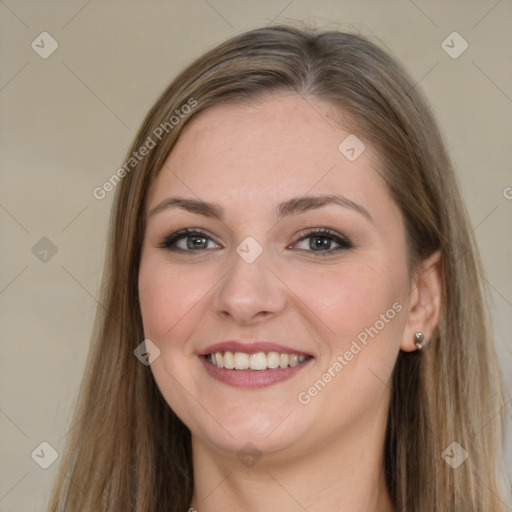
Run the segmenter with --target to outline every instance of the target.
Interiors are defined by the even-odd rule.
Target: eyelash
[[[320,238],[327,238],[339,245],[339,247],[325,251],[320,251],[308,250],[305,252],[312,252],[322,256],[330,255],[340,251],[352,248],[352,245],[349,239],[327,228],[320,228],[308,231],[301,236],[293,245],[306,239],[315,237]],[[207,239],[212,240],[210,236],[206,232],[201,229],[190,228],[192,229],[184,229],[165,237],[157,247],[176,252],[202,252],[209,249],[188,250],[172,247],[180,239],[199,236]]]

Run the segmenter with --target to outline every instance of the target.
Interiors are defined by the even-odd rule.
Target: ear
[[[425,337],[425,345],[430,339],[432,334],[438,323],[440,314],[442,282],[441,275],[441,252],[438,250],[422,262],[411,283],[408,316],[400,348],[407,352],[416,350],[415,341],[414,337],[416,332],[422,332]]]

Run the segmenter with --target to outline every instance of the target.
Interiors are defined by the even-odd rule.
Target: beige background
[[[511,346],[512,288],[511,262],[512,170],[512,80],[511,1],[431,1],[267,0],[263,1],[205,0],[154,2],[80,0],[53,2],[4,0],[0,2],[1,29],[0,120],[2,178],[0,215],[3,253],[0,277],[0,296],[3,335],[0,380],[0,441],[1,445],[0,510],[5,512],[40,511],[44,507],[58,464],[44,470],[31,459],[31,452],[44,440],[61,451],[85,362],[101,273],[112,192],[102,201],[93,198],[92,189],[103,184],[118,168],[142,118],[159,93],[184,65],[213,45],[248,28],[279,21],[302,20],[324,27],[344,29],[369,35],[394,53],[425,91],[437,113],[458,170],[460,181],[483,257],[491,293],[497,348],[505,373],[509,398],[512,394],[512,350]],[[470,46],[458,59],[452,59],[441,47],[441,43],[452,31],[458,31]],[[30,47],[32,42],[43,31],[49,32],[60,46],[45,60]],[[42,237],[49,237],[58,252],[42,263],[31,250]],[[510,468],[512,459],[510,444],[506,454]],[[506,413],[512,418],[510,401]]]

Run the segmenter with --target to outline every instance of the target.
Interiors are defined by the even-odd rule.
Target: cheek
[[[321,273],[303,274],[297,286],[298,292],[305,302],[317,315],[329,329],[337,344],[342,347],[350,340],[354,339],[366,329],[376,325],[383,338],[387,333],[398,342],[396,334],[400,331],[403,321],[397,310],[405,310],[403,302],[407,292],[407,277],[405,273],[398,270],[404,267],[400,265],[384,265],[382,261],[377,265],[349,262],[345,265],[337,265]],[[310,290],[317,290],[313,295]]]
[[[193,406],[187,399],[188,394],[183,392],[183,385],[187,386],[195,396],[197,392],[194,386],[193,377],[185,361],[194,359],[195,355],[191,349],[187,349],[187,343],[190,333],[201,320],[201,303],[211,286],[211,281],[193,269],[170,265],[159,253],[142,258],[139,274],[139,298],[145,338],[149,339],[157,345],[161,354],[151,365],[151,370],[158,386],[167,403],[181,419],[190,422],[190,411]]]
[[[315,323],[325,332],[324,325],[329,327],[330,332],[323,337],[327,356],[318,367],[316,377],[311,379],[310,387],[302,390],[301,400],[312,400],[306,408],[309,414],[322,416],[327,425],[344,425],[355,421],[367,412],[368,408],[379,407],[388,389],[386,384],[391,377],[398,353],[406,317],[404,300],[407,295],[407,275],[402,264],[384,264],[376,264],[347,262],[346,266],[338,266],[309,278],[307,274],[302,278],[299,292],[304,301],[322,320]],[[343,404],[343,407],[332,407],[332,404]],[[312,289],[322,292],[312,294]]]
[[[204,273],[194,271],[193,266],[187,268],[183,266],[171,266],[161,259],[148,257],[142,260],[139,275],[139,297],[145,335],[149,339],[153,339],[162,343],[171,336],[177,340],[183,339],[179,334],[192,320],[194,316],[194,310],[199,310],[201,301],[205,300],[207,294],[216,280],[205,279]]]

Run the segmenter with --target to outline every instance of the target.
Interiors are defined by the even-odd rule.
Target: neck
[[[244,466],[236,456],[224,457],[193,435],[192,440],[194,475],[194,491],[191,507],[199,512],[217,512],[227,510],[243,510],[249,512],[265,510],[278,510],[282,512],[339,510],[345,512],[393,512],[394,508],[386,486],[383,456],[385,425],[382,421],[368,422],[367,418],[364,424],[355,426],[350,431],[316,443],[315,448],[305,453],[283,454],[263,454],[260,460],[250,468]]]

